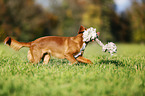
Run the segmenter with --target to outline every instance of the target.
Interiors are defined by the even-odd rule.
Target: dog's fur
[[[83,41],[83,33],[86,28],[82,26],[81,26],[79,30],[78,35],[74,37],[64,37],[52,36],[48,36],[39,38],[34,41],[26,43],[20,42],[19,42],[15,40],[10,37],[7,37],[4,41],[4,43],[8,45],[12,48],[16,50],[18,50],[23,47],[28,47],[31,49],[28,52],[28,56],[27,56],[30,62],[34,63],[38,63],[43,57],[43,63],[47,64],[48,63],[51,56],[51,55],[55,57],[63,59],[65,58],[71,62],[71,64],[77,63],[77,61],[79,62],[92,64],[92,62],[90,60],[83,57],[82,56],[82,55],[76,58],[74,58],[74,54],[75,55],[80,52],[80,50],[82,47],[84,42]]]

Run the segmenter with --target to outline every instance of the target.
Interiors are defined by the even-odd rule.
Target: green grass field
[[[0,96],[113,96],[145,96],[145,45],[129,44],[117,44],[118,49],[118,53],[112,57],[107,53],[103,53],[100,47],[96,44],[89,44],[86,49],[84,56],[91,60],[94,64],[92,65],[82,64],[71,66],[68,65],[69,61],[53,58],[52,57],[50,61],[46,66],[41,63],[35,65],[28,63],[27,54],[28,48],[24,48],[17,52],[2,44],[0,44]]]

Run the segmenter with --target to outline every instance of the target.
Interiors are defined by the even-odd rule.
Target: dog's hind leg
[[[48,63],[50,59],[50,55],[46,53],[46,55],[45,53],[43,59],[44,57],[43,61],[43,64],[47,64]]]
[[[88,59],[81,56],[80,55],[77,59],[76,57],[77,61],[78,61],[82,63],[86,63],[91,64],[93,63]]]
[[[33,62],[33,58],[31,53],[29,49],[27,57],[29,61],[29,62]]]
[[[33,48],[30,48],[31,53],[32,57],[32,63],[39,63],[42,57],[42,53],[41,50],[37,49],[37,47]]]

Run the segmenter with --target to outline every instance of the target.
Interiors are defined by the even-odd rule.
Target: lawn
[[[133,44],[117,44],[118,50],[117,54],[111,57],[109,53],[103,53],[100,46],[93,43],[88,45],[85,51],[84,57],[86,57],[92,61],[94,65],[81,64],[70,66],[68,61],[64,59],[60,59],[52,58],[48,64],[44,65],[41,63],[34,65],[28,62],[27,55],[28,48],[24,48],[17,52],[13,50],[7,46],[0,44],[0,96],[113,96],[145,96],[145,45]]]

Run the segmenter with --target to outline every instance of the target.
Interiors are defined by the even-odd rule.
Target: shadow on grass
[[[75,65],[82,66],[87,66],[92,64],[90,64],[78,62],[79,63]]]
[[[113,65],[124,67],[125,65],[122,61],[116,60],[101,60],[100,59],[99,64],[115,64]]]
[[[78,62],[78,64],[73,64],[79,66],[84,66],[93,65],[96,64],[94,65],[99,64],[107,64],[105,65],[111,64],[115,64],[113,65],[124,67],[125,65],[122,61],[116,60],[99,60],[99,61],[92,64],[90,64]],[[66,65],[69,64],[69,61],[65,59],[57,59],[51,58],[53,59],[50,59],[49,63],[45,65],[57,65],[55,64],[60,65],[58,64],[62,65]],[[34,66],[43,65],[43,61],[42,60],[37,64],[31,64]]]

